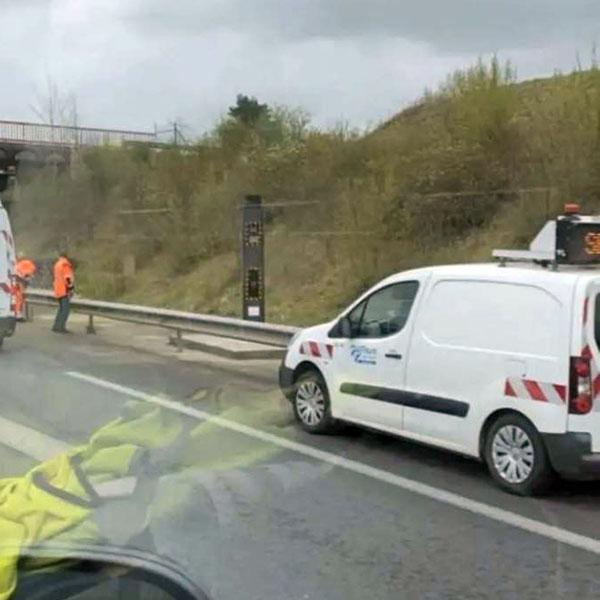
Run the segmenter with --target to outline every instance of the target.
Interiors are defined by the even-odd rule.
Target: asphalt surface
[[[472,598],[596,598],[600,596],[600,555],[432,498],[336,465],[333,459],[322,460],[258,437],[179,415],[196,431],[192,455],[182,465],[163,474],[153,495],[133,508],[118,503],[106,527],[112,542],[130,543],[126,538],[135,521],[147,518],[154,551],[175,561],[215,599]],[[271,361],[241,370],[231,364],[184,360],[165,344],[160,354],[139,341],[148,332],[143,327],[110,323],[89,337],[75,320],[71,336],[52,335],[45,315],[38,315],[35,322],[23,325],[0,353],[0,417],[72,445],[84,444],[95,430],[119,416],[130,396],[77,378],[81,374],[194,408],[309,447],[433,487],[596,540],[600,540],[600,483],[562,483],[544,499],[513,498],[496,488],[482,466],[476,462],[380,434],[351,428],[336,437],[309,436],[295,426],[289,406],[277,391],[275,365]],[[18,475],[38,462],[0,439],[0,476]]]

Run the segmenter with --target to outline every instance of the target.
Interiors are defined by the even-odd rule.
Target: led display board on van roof
[[[595,264],[600,264],[600,219],[572,217],[557,218],[556,237],[556,259],[558,264],[572,264],[576,265]]]

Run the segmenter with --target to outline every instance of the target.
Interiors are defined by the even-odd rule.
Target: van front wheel
[[[525,418],[517,414],[508,414],[502,416],[495,421],[488,432],[485,445],[485,459],[489,470],[492,476],[501,487],[514,494],[525,496],[540,494],[547,490],[552,481],[552,471],[544,444],[539,434],[533,425]]]
[[[296,418],[302,428],[311,433],[332,433],[336,428],[336,422],[331,416],[329,395],[326,384],[322,376],[314,371],[309,371],[300,376],[294,385],[293,407]]]

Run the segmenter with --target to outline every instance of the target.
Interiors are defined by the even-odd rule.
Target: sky
[[[374,126],[417,100],[426,88],[435,88],[452,71],[496,54],[502,60],[512,60],[521,79],[550,75],[556,70],[570,71],[578,62],[589,65],[596,39],[600,42],[600,0],[0,0],[2,12],[0,120],[39,120],[33,109],[47,93],[48,80],[53,82],[63,94],[75,95],[80,125],[147,131],[178,118],[187,125],[187,135],[198,135],[214,126],[240,93],[256,96],[260,101],[305,109],[317,126],[330,127],[344,122],[355,128]]]

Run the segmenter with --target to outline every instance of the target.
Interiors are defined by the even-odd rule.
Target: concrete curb
[[[169,336],[169,344],[176,346],[180,344],[182,348],[200,351],[235,360],[270,359],[282,359],[286,353],[286,349],[281,347],[267,345],[235,339],[212,336],[204,334],[190,334],[186,335],[182,335],[180,339],[175,335]]]

